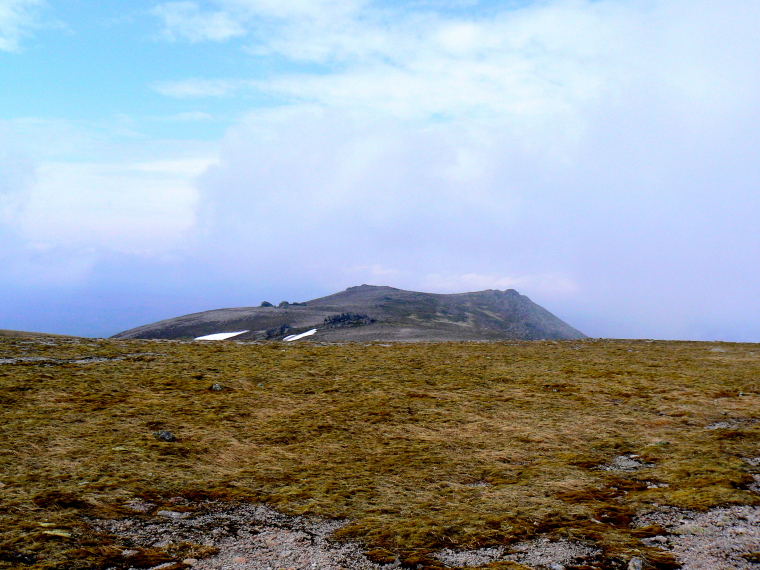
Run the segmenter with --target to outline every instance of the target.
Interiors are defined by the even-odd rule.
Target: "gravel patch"
[[[643,539],[643,543],[672,552],[683,566],[681,570],[751,570],[760,567],[741,556],[760,551],[760,507],[742,506],[714,509],[703,513],[687,511],[670,507],[662,507],[658,510],[638,517],[634,523],[638,526],[657,524],[668,530],[670,534]]]
[[[562,570],[566,564],[579,564],[600,554],[600,551],[584,543],[569,541],[551,541],[547,537],[535,540],[520,543],[511,547],[512,553],[503,558],[509,560],[533,567],[546,568],[554,570]]]
[[[164,547],[172,543],[188,542],[218,548],[219,553],[203,560],[185,559],[184,563],[198,570],[217,570],[338,569],[367,570],[390,569],[396,565],[381,566],[372,562],[364,556],[362,547],[359,543],[330,541],[330,537],[334,531],[345,525],[346,521],[325,520],[312,517],[297,517],[283,515],[264,505],[204,503],[199,510],[191,513],[160,510],[152,517],[116,520],[87,520],[97,530],[121,537],[126,552],[136,548]],[[141,511],[150,509],[150,504],[134,501],[128,504],[131,509]],[[157,570],[163,565],[152,567]]]
[[[474,567],[485,565],[498,560],[504,560],[504,555],[506,551],[506,547],[500,546],[501,547],[484,548],[460,551],[449,549],[444,549],[432,554],[432,557],[438,560],[448,566],[457,567],[469,566]]]
[[[564,569],[566,564],[582,564],[601,554],[601,551],[583,543],[570,541],[558,541],[544,537],[537,539],[523,542],[506,547],[502,546],[461,551],[449,549],[440,550],[431,556],[451,567],[474,567],[483,566],[496,561],[512,561],[531,567],[544,569],[559,570]]]

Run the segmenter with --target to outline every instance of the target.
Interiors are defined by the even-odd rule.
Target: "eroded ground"
[[[143,543],[92,521],[164,521],[176,526],[200,516],[206,505],[267,504],[282,514],[343,521],[328,538],[380,567],[484,566],[565,568],[688,567],[691,540],[735,536],[730,557],[714,563],[730,568],[752,567],[758,496],[754,474],[760,472],[760,345],[739,344],[595,340],[486,343],[300,345],[0,338],[0,404],[3,421],[0,445],[0,568],[117,568],[167,566],[254,564],[251,560],[197,539]],[[741,524],[721,524],[717,508],[745,509]],[[656,517],[668,512],[707,529],[690,537],[683,524]],[[538,557],[541,547],[558,553],[554,559]],[[561,558],[563,548],[586,554]],[[153,505],[144,512],[133,510],[140,502]]]

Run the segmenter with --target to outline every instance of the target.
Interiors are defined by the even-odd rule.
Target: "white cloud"
[[[377,264],[373,265],[356,265],[346,270],[347,273],[376,277],[382,277],[387,278],[391,276],[395,276],[400,274],[400,271],[396,269],[383,267],[382,265]]]
[[[252,89],[273,94],[287,100],[384,113],[411,120],[444,119],[480,120],[491,125],[495,119],[528,131],[536,124],[561,122],[575,132],[583,109],[603,99],[613,102],[633,90],[654,90],[662,105],[689,118],[694,107],[712,106],[718,113],[737,105],[750,106],[759,79],[743,70],[753,67],[760,5],[749,0],[715,8],[710,2],[614,0],[556,0],[491,11],[488,16],[453,14],[427,9],[381,8],[371,2],[327,0],[320,1],[218,0],[212,4],[249,31],[254,39],[248,51],[259,56],[277,55],[293,61],[326,66],[327,72],[278,75],[262,80],[191,79],[153,86],[161,93],[177,97],[221,96]]]
[[[195,227],[197,194],[193,179],[216,163],[214,144],[178,141],[148,141],[139,136],[123,138],[123,126],[131,121],[118,117],[108,125],[32,119],[0,122],[0,198],[0,261],[5,269],[0,284],[10,282],[53,286],[86,283],[103,259],[120,253],[146,259],[163,259],[187,248]]]
[[[152,9],[151,13],[161,19],[164,25],[162,33],[165,38],[173,41],[180,38],[187,39],[192,42],[211,41],[221,42],[246,34],[245,28],[229,14],[223,11],[209,12],[202,12],[196,2],[186,1],[162,3]]]
[[[19,218],[26,207],[35,178],[35,166],[28,158],[11,152],[4,154],[0,154],[0,171],[2,175],[0,179],[0,238],[4,232],[16,231]]]
[[[421,281],[421,285],[427,290],[438,292],[452,293],[490,289],[515,289],[522,292],[527,292],[540,294],[545,298],[553,298],[569,296],[579,291],[579,286],[572,278],[566,275],[549,274],[529,275],[514,277],[501,277],[494,275],[484,275],[472,273],[461,275],[433,274],[427,276]]]
[[[295,19],[326,20],[339,18],[357,14],[361,8],[371,3],[366,0],[237,0],[221,0],[220,4],[228,8],[260,17],[270,17],[291,20]]]
[[[17,52],[20,48],[20,43],[22,39],[29,36],[40,24],[40,11],[47,3],[43,0],[0,0],[0,51]]]
[[[231,80],[223,79],[215,80],[197,79],[191,78],[189,79],[174,81],[165,81],[154,83],[151,87],[157,92],[168,97],[183,98],[218,97],[231,95],[251,85],[251,81],[241,80]]]
[[[183,159],[124,164],[106,164],[51,162],[41,164],[37,172],[37,182],[34,187],[22,219],[22,233],[28,241],[39,245],[75,247],[89,246],[97,250],[103,250],[150,254],[164,252],[178,246],[194,225],[197,194],[192,184],[192,179],[213,163],[213,159]]]
[[[179,123],[194,122],[201,122],[213,120],[213,116],[207,113],[199,111],[190,111],[186,112],[183,112],[168,116],[159,118],[158,120],[166,122],[175,122]]]

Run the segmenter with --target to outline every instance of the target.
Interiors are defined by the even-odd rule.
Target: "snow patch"
[[[317,329],[311,329],[311,330],[295,335],[290,335],[283,338],[283,341],[289,342],[297,340],[313,335],[317,332]]]
[[[198,337],[193,340],[224,340],[250,331],[246,330],[243,331],[235,332],[231,332],[217,333]]]

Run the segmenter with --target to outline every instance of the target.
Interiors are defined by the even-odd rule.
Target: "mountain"
[[[319,341],[434,341],[569,339],[586,338],[583,334],[513,289],[503,291],[493,290],[455,294],[435,294],[407,291],[385,286],[360,285],[335,294],[302,303],[281,303],[276,307],[266,302],[258,307],[217,309],[164,320],[118,333],[112,339],[190,339],[215,333],[249,331],[235,336],[234,340],[277,340],[314,329],[318,331],[308,340]]]

